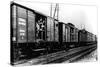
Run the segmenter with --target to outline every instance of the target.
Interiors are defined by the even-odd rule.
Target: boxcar
[[[58,20],[57,20],[53,18],[48,16],[47,19],[47,41],[50,41],[55,42],[53,41],[58,42],[59,41],[58,30]]]
[[[47,17],[47,41],[50,41],[48,42],[52,41],[51,42],[54,41],[54,22],[53,18],[49,17]]]
[[[78,29],[75,27],[76,26],[71,23],[67,23],[66,25],[68,26],[66,26],[68,30],[68,35],[67,33],[68,38],[67,36],[68,40],[67,42],[70,42],[70,46],[73,47],[78,46]]]
[[[37,13],[34,11],[30,9],[15,3],[13,3],[11,9],[12,7],[12,18],[11,16],[12,20],[12,25],[13,23],[12,27],[13,31],[12,41],[15,41],[19,43],[24,43],[28,42],[26,43],[30,42],[28,43],[35,42],[39,39],[47,40],[46,39],[46,35],[45,37],[46,32],[45,28],[46,30],[46,16],[45,16],[41,14]]]
[[[75,26],[71,23],[67,23],[68,27],[69,25],[70,31],[70,42],[74,42],[75,40]]]
[[[44,15],[33,10],[18,4],[14,3],[12,3],[11,6],[11,52],[12,50],[11,57],[12,55],[11,61],[14,62],[18,60],[22,57],[26,57],[24,56],[28,55],[28,57],[35,55],[37,53],[32,52],[36,49],[41,49],[44,45],[45,44],[41,45],[37,44],[37,42],[41,41],[45,41],[46,39],[46,31],[47,33],[46,26],[46,21],[47,17]]]
[[[66,47],[67,48],[76,46],[78,42],[78,30],[73,24],[69,23],[65,24],[66,23],[59,22],[59,39],[60,43],[64,45],[64,47]]]
[[[59,33],[58,26],[59,28],[58,21],[59,20],[54,19],[43,14],[38,12],[31,9],[15,3],[12,3],[11,6],[11,44],[12,42],[11,47],[12,45],[11,50],[13,51],[12,53],[12,57],[15,59],[19,59],[19,58],[17,55],[22,55],[24,56],[25,55],[32,56],[32,54],[35,54],[34,51],[38,51],[38,49],[43,49],[43,50],[53,47],[51,48],[56,48],[60,46],[57,46],[57,45],[59,41],[59,37],[58,33],[59,35],[58,31]],[[21,52],[21,54],[18,53]],[[15,54],[16,54],[18,54],[16,55]]]
[[[80,30],[79,31],[79,41],[81,45],[85,46],[86,44],[89,45],[87,44],[92,44],[94,39],[94,35],[93,34],[89,32],[84,29]]]
[[[60,45],[58,45],[59,43],[59,38],[58,31],[59,33],[58,26],[59,28],[58,22],[59,21],[51,17],[47,16],[47,27],[46,25],[47,29],[47,36],[46,34],[47,38],[46,43],[47,49],[51,49],[49,50],[54,49],[58,49]]]
[[[79,38],[78,39],[81,45],[83,44],[84,45],[87,41],[87,31],[84,29],[80,30],[79,30],[78,34]]]

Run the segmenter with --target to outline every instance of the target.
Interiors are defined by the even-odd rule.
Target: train
[[[89,45],[90,44],[86,44],[89,43],[93,44],[92,43],[96,44],[97,40],[97,36],[88,31],[84,29],[78,29],[75,25],[71,23],[67,23],[61,22],[58,20],[49,16],[47,16],[39,12],[29,8],[21,5],[17,3],[13,2],[11,4],[11,63],[12,63],[20,59],[26,58],[28,55],[28,58],[32,57],[38,53],[45,54],[62,50],[68,50],[68,49],[77,47]]]

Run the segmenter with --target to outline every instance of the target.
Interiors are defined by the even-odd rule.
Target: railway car
[[[87,42],[91,44],[94,44],[92,43],[96,44],[97,39],[96,41],[96,35],[92,34],[94,33],[88,32],[87,37]]]
[[[72,23],[68,23],[66,24],[62,22],[59,22],[59,41],[61,44],[61,46],[62,44],[65,49],[74,47],[78,46],[78,30]]]
[[[84,29],[80,30],[79,29],[78,36],[79,36],[78,40],[80,44],[80,46],[84,46],[94,44],[96,43],[96,40],[94,39],[96,39],[94,34],[91,33]]]
[[[48,51],[52,49],[52,50],[60,48],[59,44],[58,25],[58,20],[54,19],[43,14],[28,8],[24,6],[20,5],[16,3],[12,3],[11,6],[11,46],[12,50],[11,48],[12,54],[11,52],[12,59],[16,59],[18,60],[24,57],[38,56],[34,54],[41,53],[45,53],[46,55],[47,51]],[[15,60],[10,60],[13,61],[17,61]]]
[[[74,47],[78,46],[78,28],[74,27],[76,26],[71,23],[67,23],[67,29],[69,29],[69,33],[67,35],[71,37],[67,40],[71,40],[69,41],[70,43],[70,47]]]
[[[87,31],[84,29],[80,30],[79,29],[79,33],[78,37],[79,35],[79,40],[80,46],[84,46],[91,41],[91,34]]]
[[[87,31],[84,29],[80,30],[79,29],[78,35],[78,39],[80,46],[83,46],[87,41]]]
[[[58,34],[59,30],[59,28],[58,30],[59,26],[58,22],[59,24],[58,20],[55,19],[51,17],[47,16],[47,37],[46,44],[48,51],[56,50],[60,50],[59,37],[59,32]]]
[[[91,33],[87,31],[87,41],[85,42],[89,43],[92,43],[92,33]]]
[[[36,14],[31,10],[27,10],[29,9],[25,7],[15,3],[12,3],[11,6],[11,25],[12,23],[11,28],[11,49],[12,47],[11,52],[12,50],[11,57],[12,55],[11,60],[13,62],[14,62],[24,57],[25,58],[27,54],[30,56],[32,56],[29,54],[32,54],[31,49],[32,48],[36,48],[34,45],[35,45],[35,37],[36,39],[35,35],[36,37],[35,32],[35,18]],[[30,46],[34,46],[32,47]],[[29,47],[30,47],[31,47],[30,49]],[[29,44],[31,45],[28,45]]]

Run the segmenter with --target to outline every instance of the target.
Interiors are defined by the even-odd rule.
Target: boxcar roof
[[[44,16],[47,17],[45,14],[41,13],[40,12],[27,7],[14,2],[11,2],[11,6],[14,5],[16,5],[20,7],[24,8],[33,12]]]

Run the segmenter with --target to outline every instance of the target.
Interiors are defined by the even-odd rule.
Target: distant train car
[[[79,30],[78,35],[79,36],[78,41],[81,42],[86,42],[87,40],[87,32],[84,28],[83,30]]]
[[[87,42],[93,44],[91,43],[96,43],[97,39],[96,41],[96,35],[95,35],[92,33],[88,32],[87,37]]]
[[[70,43],[71,45],[69,46],[73,47],[78,46],[78,29],[75,27],[76,26],[71,23],[67,23],[67,28],[69,28],[70,33],[69,31],[70,35],[70,39],[69,37]],[[69,36],[69,35],[68,34],[68,36]]]
[[[60,22],[59,23],[59,39],[60,43],[62,43],[66,48],[73,47],[77,46],[78,42],[78,29],[71,23],[67,23],[67,24]]]
[[[76,30],[77,30],[75,26],[71,23],[67,23],[67,27],[69,27],[70,31],[70,42],[76,42],[77,38],[76,40],[76,32],[77,34]]]
[[[80,30],[79,29],[78,36],[79,36],[78,40],[80,44],[80,46],[83,46],[91,44],[96,43],[95,36],[95,35],[89,32],[84,29]]]
[[[87,41],[88,43],[92,43],[93,41],[93,34],[87,31]]]

